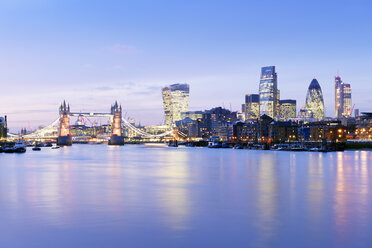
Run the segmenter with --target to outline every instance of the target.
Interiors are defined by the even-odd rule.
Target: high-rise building
[[[162,89],[163,102],[164,106],[165,118],[165,123],[169,126],[178,121],[182,119],[181,114],[183,112],[187,112],[189,103],[189,84],[173,84]]]
[[[7,130],[8,132],[7,123],[7,116],[3,117],[0,117],[0,140],[2,139],[6,139],[7,137]]]
[[[351,117],[351,107],[352,109],[351,102],[351,88],[350,84],[348,84],[342,83],[341,100],[342,98],[342,117]]]
[[[275,71],[275,66],[267,66],[269,67],[264,67],[261,69],[261,73],[259,89],[260,115],[261,116],[265,114],[273,118],[277,116],[278,108],[278,99],[277,78],[277,74]]]
[[[350,84],[345,84],[347,83],[342,82],[341,77],[337,76],[335,78],[335,118],[350,117],[352,113],[351,114],[352,109],[351,102],[351,88]]]
[[[201,119],[203,116],[203,111],[188,111],[186,112],[181,112],[181,120],[185,119],[186,118],[191,118],[189,119],[194,120]]]
[[[260,114],[260,109],[259,94],[247,94],[245,97],[245,105],[244,103],[245,111],[245,119],[247,120],[251,119],[255,119],[259,118]]]
[[[341,77],[337,76],[335,78],[335,118],[340,118],[341,116],[342,111],[341,94],[341,83],[342,85]]]
[[[279,103],[279,118],[282,120],[289,118],[295,118],[296,116],[296,100],[287,99],[285,100],[280,100]]]
[[[307,92],[305,109],[311,112],[314,119],[320,120],[324,119],[324,103],[322,91],[320,86],[317,80],[314,78],[311,82]]]

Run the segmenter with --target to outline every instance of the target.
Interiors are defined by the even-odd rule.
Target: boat
[[[51,149],[59,149],[61,147],[57,146],[52,146]]]
[[[31,149],[34,151],[41,151],[41,148],[36,146]]]
[[[218,142],[216,141],[212,141],[208,143],[208,148],[220,148],[223,146]]]
[[[231,148],[231,146],[226,142],[222,142],[221,147],[222,148]]]
[[[178,147],[178,143],[177,140],[173,140],[172,142],[172,140],[168,142],[168,147]]]
[[[3,149],[4,152],[7,153],[22,153],[26,152],[26,145],[21,141],[17,141],[13,146],[5,147]]]
[[[238,143],[239,144],[237,144],[232,148],[235,149],[243,149],[244,148],[243,145]]]

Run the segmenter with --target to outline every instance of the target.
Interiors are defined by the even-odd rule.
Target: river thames
[[[44,148],[38,152],[30,149],[24,154],[0,154],[0,247],[372,247],[372,151],[353,151],[321,153],[247,150],[194,148],[169,148],[164,146],[128,145],[121,147],[111,147],[104,145],[76,145],[55,150]]]

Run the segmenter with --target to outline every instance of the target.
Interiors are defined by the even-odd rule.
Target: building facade
[[[279,103],[279,119],[283,120],[286,119],[291,118],[295,118],[296,116],[296,100],[287,99],[285,100],[280,100]]]
[[[269,66],[261,68],[261,73],[259,89],[259,101],[260,105],[259,106],[260,116],[265,114],[270,117],[274,119],[277,115],[278,107],[278,99],[277,78],[277,74],[275,71],[275,66]]]
[[[352,111],[351,92],[351,85],[346,83],[342,82],[341,77],[337,76],[335,78],[335,118],[350,117],[351,117]]]
[[[0,140],[2,139],[6,139],[7,137],[7,130],[8,132],[7,123],[7,116],[3,116],[5,117],[0,117]]]
[[[245,103],[243,106],[246,108],[244,109],[245,115],[245,119],[248,120],[255,119],[259,118],[260,114],[260,103],[259,98],[260,98],[259,94],[247,94],[245,97]]]
[[[308,88],[306,99],[306,103],[305,108],[306,110],[311,112],[312,113],[312,117],[317,120],[323,120],[324,118],[324,103],[322,91],[320,86],[317,80],[314,78],[311,82]]]
[[[165,117],[165,123],[168,127],[172,125],[177,121],[182,120],[181,113],[183,112],[187,112],[189,104],[189,84],[173,84],[162,89],[162,93],[164,109]]]
[[[199,119],[203,117],[203,111],[188,111],[186,112],[181,112],[181,120],[186,119],[184,118],[189,118],[193,120],[195,120]]]
[[[342,86],[341,98],[342,100],[342,117],[351,117],[352,108],[351,93],[351,86],[352,85],[343,83]]]

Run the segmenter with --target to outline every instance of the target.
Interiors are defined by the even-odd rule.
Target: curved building
[[[173,84],[162,89],[163,103],[164,104],[165,120],[166,125],[170,126],[177,121],[181,121],[181,112],[188,112],[189,98],[189,84]]]
[[[324,119],[324,103],[322,91],[320,86],[317,80],[314,78],[311,82],[307,92],[305,109],[311,112],[314,119],[320,120]]]

